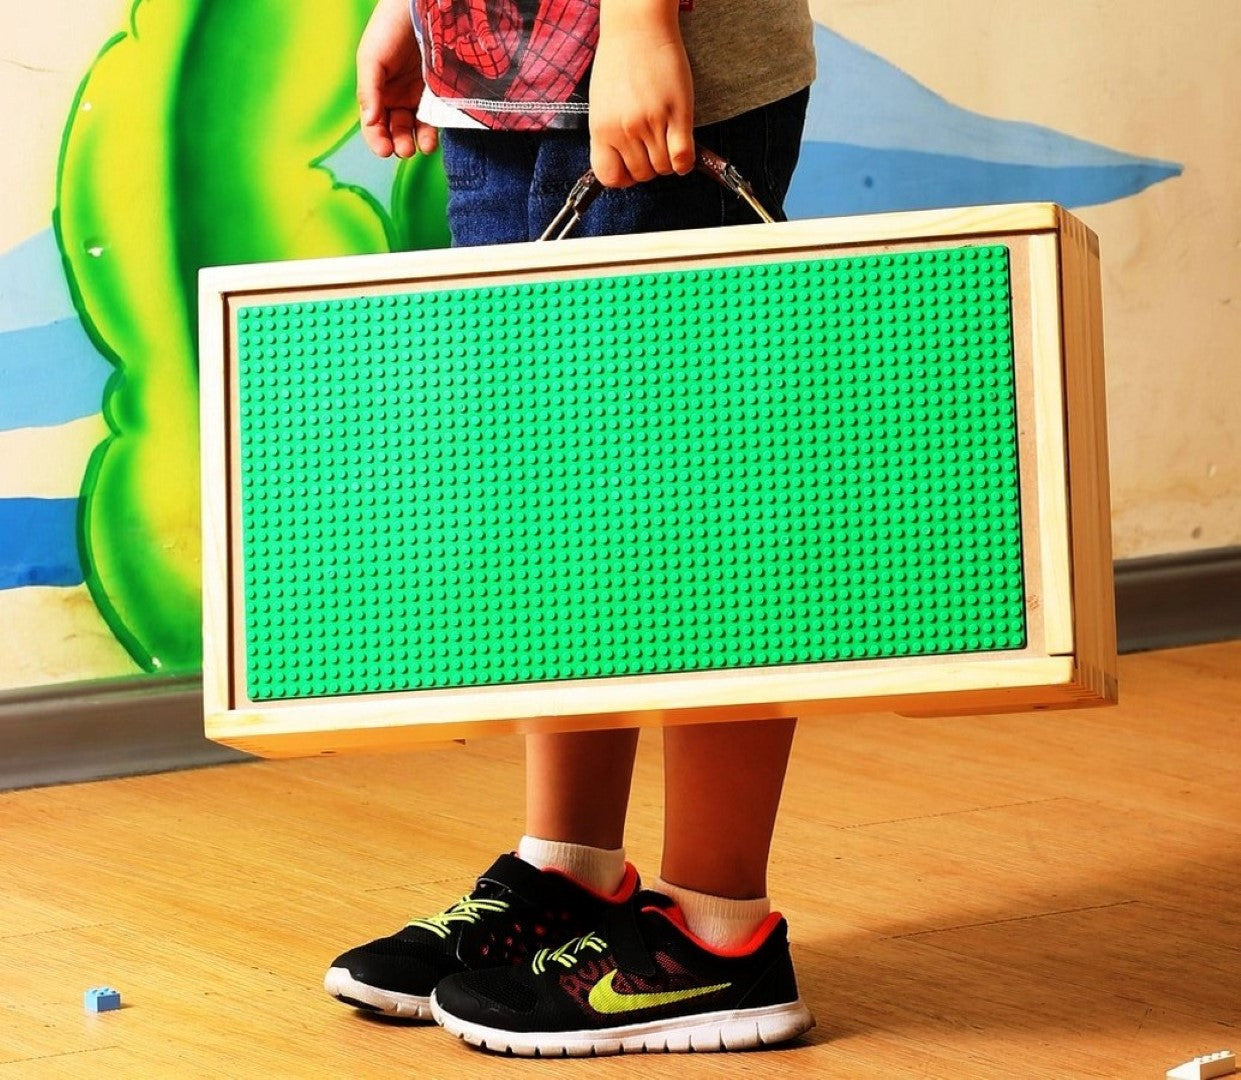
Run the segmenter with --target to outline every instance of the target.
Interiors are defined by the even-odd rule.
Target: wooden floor
[[[447,904],[520,833],[520,743],[505,738],[415,755],[254,764],[0,795],[0,1077],[222,1078],[517,1077],[727,1076],[908,1077],[1050,1080],[1153,1078],[1194,1055],[1241,1047],[1241,653],[1240,642],[1122,658],[1122,706],[1112,710],[960,720],[909,720],[879,715],[803,727],[798,737],[774,858],[771,895],[790,919],[802,992],[820,1021],[809,1037],[787,1049],[747,1054],[558,1062],[514,1061],[468,1050],[434,1028],[366,1020],[325,996],[319,986],[324,967],[338,950]],[[651,875],[657,866],[660,814],[659,739],[644,733],[632,814],[631,854]],[[83,1015],[82,992],[104,983],[121,990],[126,1008],[98,1016]]]

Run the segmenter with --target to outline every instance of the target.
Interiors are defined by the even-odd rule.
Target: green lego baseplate
[[[443,288],[401,294],[254,303],[237,311],[243,634],[247,691],[253,701],[1019,649],[1026,643],[1009,250],[997,244],[925,250]]]

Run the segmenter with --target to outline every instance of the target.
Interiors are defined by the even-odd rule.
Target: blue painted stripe
[[[814,31],[819,75],[812,88],[805,132],[807,140],[949,156],[1014,165],[1034,165],[1060,168],[1170,164],[1117,150],[1032,123],[993,117],[953,104],[887,60],[819,24]]]
[[[13,498],[0,500],[0,590],[36,585],[51,586],[72,586],[82,584],[84,577],[78,554],[76,521],[79,499],[57,499]]]
[[[1056,202],[1067,207],[1089,206],[1126,197],[1181,172],[1179,165],[1135,161],[1129,164],[1059,167],[979,161],[963,157],[902,150],[888,150],[835,143],[808,142],[803,145],[800,162],[785,205],[790,217],[804,218],[1030,201]]]
[[[323,166],[330,171],[338,183],[360,188],[372,195],[381,206],[389,206],[400,159],[394,155],[389,158],[379,158],[367,147],[359,130],[342,144],[322,162]]]
[[[66,281],[64,268],[53,231],[49,227],[0,255],[0,332],[45,324],[75,316],[75,311]]]
[[[114,369],[96,350],[76,317],[45,325],[0,333],[0,430],[61,424],[99,412],[105,383]]]

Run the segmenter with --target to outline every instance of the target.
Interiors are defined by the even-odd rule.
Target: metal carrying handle
[[[701,146],[696,147],[695,170],[709,176],[748,205],[763,222],[771,223],[775,220],[759,201],[748,181],[726,159]],[[605,188],[592,171],[587,171],[574,185],[565,204],[540,237],[540,241],[557,240],[567,237],[593,202]]]

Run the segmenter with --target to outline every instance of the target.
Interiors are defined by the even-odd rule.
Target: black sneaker
[[[514,856],[505,853],[479,879],[473,892],[437,915],[413,921],[398,932],[347,951],[335,960],[324,978],[326,992],[345,1003],[364,1010],[412,1019],[430,1019],[429,996],[439,981],[452,973],[524,963],[542,946],[561,943],[598,925],[610,907],[629,901],[637,888],[637,874],[629,865],[617,895],[605,898],[555,870],[540,870]]]
[[[526,966],[453,975],[438,984],[431,998],[432,1016],[447,1030],[474,1046],[525,1056],[581,1056],[652,1051],[715,1051],[757,1047],[792,1039],[814,1026],[812,1015],[799,998],[788,946],[786,921],[777,913],[771,914],[742,948],[728,951],[713,950],[690,935],[673,900],[652,892],[642,892],[631,903],[611,909],[599,933],[589,933],[554,949],[541,949]]]

